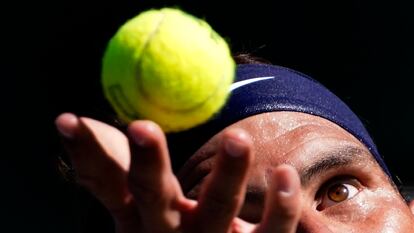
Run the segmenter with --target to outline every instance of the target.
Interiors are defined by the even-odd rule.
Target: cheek
[[[386,216],[384,216],[384,220],[382,228],[378,231],[376,232],[383,233],[401,233],[405,232],[410,233],[408,232],[413,232],[414,228],[414,223],[408,223],[408,218],[405,218],[401,215],[400,211],[395,209],[391,209],[391,210],[387,212]]]
[[[325,212],[326,216],[332,220],[339,223],[346,228],[348,232],[360,232],[395,233],[413,232],[413,227],[414,225],[412,217],[409,215],[407,205],[400,199],[396,193],[379,189],[374,191],[366,190],[363,191],[353,198],[329,209]]]

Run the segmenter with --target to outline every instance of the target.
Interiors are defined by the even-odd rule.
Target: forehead
[[[242,128],[250,135],[253,142],[255,158],[250,171],[249,186],[256,190],[264,190],[267,185],[268,179],[271,169],[281,164],[289,164],[296,168],[299,173],[303,185],[307,184],[318,174],[332,175],[332,171],[338,173],[350,166],[367,169],[371,172],[373,168],[380,173],[379,167],[366,147],[352,135],[337,125],[323,118],[299,112],[273,112],[260,114],[246,118],[226,128]],[[226,129],[215,136],[203,146],[187,161],[178,174],[178,176],[186,191],[208,174],[214,166],[218,149],[221,142],[221,135]]]
[[[290,163],[293,165],[299,165],[298,162],[303,163],[303,156],[310,159],[319,157],[324,155],[323,151],[332,151],[338,148],[344,148],[348,147],[358,148],[369,153],[365,146],[351,134],[339,126],[332,122],[320,117],[308,114],[296,112],[272,112],[257,115],[247,118],[232,125],[228,128],[241,128],[246,130],[251,136],[254,144],[256,155],[267,162],[286,163]]]
[[[299,141],[303,141],[313,137],[328,135],[332,136],[334,135],[352,140],[359,143],[359,141],[349,133],[334,123],[323,118],[305,113],[295,112],[270,112],[252,116],[244,119],[228,127],[229,128],[242,128],[248,131],[253,136],[253,140],[262,142],[273,141],[281,136],[288,138],[295,138]]]

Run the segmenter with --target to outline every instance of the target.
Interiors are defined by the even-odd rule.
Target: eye
[[[332,206],[340,203],[352,198],[360,192],[359,187],[359,182],[354,179],[346,179],[348,180],[343,180],[331,183],[330,183],[322,189],[322,191],[319,196],[319,203],[317,207],[317,210],[321,211]]]

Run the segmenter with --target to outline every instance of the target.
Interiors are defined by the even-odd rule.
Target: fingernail
[[[148,141],[146,138],[141,136],[142,135],[138,135],[135,133],[130,133],[130,135],[134,143],[140,147],[145,147],[147,145],[147,141]]]
[[[73,139],[75,135],[75,129],[78,123],[78,119],[75,115],[67,113],[63,114],[57,118],[55,124],[60,134],[64,137],[69,139]]]
[[[277,192],[281,195],[284,196],[291,196],[293,192],[291,183],[288,178],[288,177],[282,175],[277,178],[276,187]]]
[[[152,132],[155,130],[152,126],[153,125],[146,124],[148,125],[135,125],[128,129],[129,130],[129,134],[136,145],[140,146],[141,147],[147,147],[150,140],[145,136],[145,133]]]
[[[242,156],[245,152],[245,146],[243,145],[238,141],[234,139],[227,139],[225,143],[225,149],[228,154],[233,157],[238,157]]]

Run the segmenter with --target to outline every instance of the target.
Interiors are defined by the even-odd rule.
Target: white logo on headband
[[[260,77],[244,80],[231,84],[229,91],[230,92],[238,88],[246,85],[252,83],[259,81],[275,78],[274,76],[269,76],[271,77]]]

